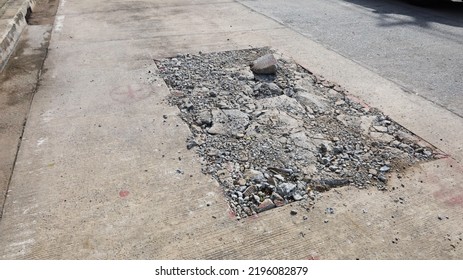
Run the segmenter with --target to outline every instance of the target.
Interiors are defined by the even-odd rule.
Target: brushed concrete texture
[[[293,203],[238,222],[230,213],[221,189],[213,179],[201,173],[200,159],[184,143],[190,131],[177,115],[179,110],[165,103],[168,90],[164,82],[153,74],[156,70],[152,59],[183,52],[216,51],[272,45],[286,56],[293,57],[314,72],[343,85],[360,98],[370,97],[370,105],[379,107],[401,123],[414,118],[414,101],[393,84],[273,21],[235,2],[211,1],[105,1],[101,3],[87,1],[62,1],[55,22],[51,43],[38,90],[33,102],[0,225],[0,257],[6,259],[252,259],[462,259],[463,247],[457,242],[461,236],[463,168],[457,161],[461,132],[455,130],[447,134],[440,147],[451,156],[409,169],[400,179],[392,173],[387,192],[346,188],[327,192],[310,213]],[[442,128],[432,126],[442,117],[430,108],[429,124],[409,120],[412,130],[429,142],[436,140],[431,132]],[[325,207],[335,207],[335,215],[324,214]],[[449,117],[446,125],[458,125],[460,120]],[[402,108],[394,107],[395,98],[402,98]],[[384,98],[386,94],[391,103],[379,104]],[[298,215],[290,216],[290,209],[298,209]]]
[[[35,26],[27,26],[23,32],[15,52],[10,62],[4,71],[0,75],[0,145],[1,149],[0,156],[0,209],[2,209],[17,153],[33,95],[37,87],[37,79],[41,70],[46,54],[47,45],[47,41],[50,36],[52,27],[51,25],[37,25]]]

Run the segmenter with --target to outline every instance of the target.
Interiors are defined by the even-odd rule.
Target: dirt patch
[[[391,171],[399,173],[418,162],[433,159],[436,155],[435,149],[377,110],[359,102],[340,87],[315,75],[288,59],[279,57],[276,74],[259,75],[252,72],[249,66],[255,59],[273,52],[266,48],[193,55],[182,55],[156,62],[160,73],[171,90],[169,102],[179,108],[181,118],[189,125],[192,135],[186,144],[189,149],[195,149],[203,164],[203,172],[217,179],[238,218],[244,217],[297,201],[306,208],[310,208],[324,192],[334,188],[350,185],[360,188],[375,188],[385,191]]]

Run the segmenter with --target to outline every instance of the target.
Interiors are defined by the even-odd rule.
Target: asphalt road
[[[272,18],[348,58],[397,83],[407,90],[440,105],[463,118],[463,3],[447,3],[426,8],[409,5],[404,1],[382,0],[241,0],[240,2],[256,11]]]

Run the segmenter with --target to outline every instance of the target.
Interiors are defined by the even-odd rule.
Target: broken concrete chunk
[[[395,139],[394,136],[390,135],[386,133],[374,132],[370,132],[370,136],[374,139],[379,141],[387,143],[391,142]]]
[[[240,70],[239,73],[239,79],[244,80],[254,80],[254,75],[252,71],[248,68],[246,69]]]
[[[283,94],[283,90],[276,84],[272,82],[268,83],[266,82],[262,82],[264,83],[257,83],[253,88],[253,95],[256,96],[264,96],[264,97],[281,95]]]
[[[360,117],[360,128],[363,134],[368,134],[369,130],[376,118],[376,116],[364,116]]]
[[[294,90],[297,92],[302,91],[311,92],[309,93],[314,93],[315,89],[314,88],[314,84],[313,80],[309,79],[299,79],[295,81],[295,82]]]
[[[297,201],[299,201],[303,199],[303,196],[299,193],[295,193],[292,195],[294,200]]]
[[[276,206],[276,207],[280,207],[284,205],[285,205],[285,201],[284,198],[281,197],[278,193],[274,192],[273,194],[272,192],[271,198]]]
[[[270,129],[273,129],[277,131],[282,134],[285,133],[289,133],[295,130],[300,130],[299,128],[302,126],[303,122],[301,119],[297,119],[290,116],[286,113],[277,109],[273,109],[258,117],[257,120],[258,124],[267,126],[271,125]]]
[[[386,133],[388,132],[388,128],[384,126],[373,126],[374,129],[379,132]]]
[[[256,104],[258,108],[262,110],[269,109],[278,109],[284,112],[292,113],[290,114],[294,115],[299,116],[305,113],[305,109],[294,99],[285,95],[280,95],[275,97],[269,98],[265,98],[257,101]]]
[[[273,55],[274,54],[268,54],[258,58],[254,61],[251,64],[251,69],[254,73],[259,74],[275,74],[277,69],[277,61]]]
[[[245,113],[235,109],[225,109],[223,110],[212,110],[212,127],[207,130],[209,134],[216,135],[216,134],[223,135],[231,135],[235,136],[244,133],[249,124],[249,116]]]
[[[196,124],[201,125],[210,125],[212,122],[212,116],[210,111],[206,110],[199,113],[196,120]]]
[[[244,174],[244,178],[249,181],[254,181],[259,182],[264,180],[265,178],[262,172],[254,170],[247,170]]]
[[[272,200],[267,198],[267,199],[260,203],[257,210],[259,211],[257,212],[261,212],[272,209],[276,207]]]
[[[241,186],[245,186],[246,184],[246,180],[242,178],[241,178],[237,180],[237,184]]]
[[[304,166],[302,169],[302,173],[305,175],[313,175],[317,173],[317,168],[315,164],[311,164],[307,166]]]
[[[335,102],[335,106],[341,106],[345,104],[345,101],[340,99],[339,99]]]
[[[292,183],[282,183],[277,187],[276,192],[282,196],[282,197],[286,197],[292,195],[293,193],[296,189],[296,185]]]
[[[419,142],[419,138],[407,132],[403,131],[398,131],[397,134],[399,140],[403,140],[412,142],[416,143]]]
[[[316,150],[316,146],[313,142],[305,133],[306,132],[301,131],[301,132],[294,133],[290,135],[290,138],[296,146],[301,148],[306,149],[313,151]]]
[[[270,92],[275,95],[280,94],[284,93],[283,92],[283,91],[277,84],[273,83],[268,83],[267,86]]]
[[[326,99],[322,97],[306,91],[298,91],[295,97],[301,104],[305,106],[310,108],[315,111],[326,111],[328,107],[328,103]]]
[[[284,182],[285,180],[285,179],[282,175],[278,174],[274,174],[276,175],[272,176],[280,181]]]
[[[283,197],[278,194],[279,193],[273,192],[271,196],[271,199],[274,200],[284,200]]]
[[[386,172],[390,170],[390,167],[386,165],[384,167],[383,165],[380,169],[381,172]]]
[[[336,119],[340,122],[345,126],[347,127],[354,126],[360,122],[359,119],[359,117],[345,114],[338,114],[340,115],[336,116]],[[364,133],[368,133],[368,130],[365,132]],[[368,125],[367,130],[369,127]],[[361,131],[363,132],[363,130]]]

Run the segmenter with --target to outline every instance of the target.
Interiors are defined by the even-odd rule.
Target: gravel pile
[[[420,161],[433,159],[434,151],[411,133],[377,110],[354,102],[341,87],[314,75],[289,59],[279,58],[272,61],[271,50],[263,48],[194,55],[186,54],[156,62],[160,75],[171,89],[170,103],[180,108],[180,116],[190,127],[191,135],[186,144],[188,149],[194,149],[202,160],[204,172],[217,179],[238,218],[242,218],[296,201],[309,205],[313,204],[322,193],[331,189],[349,185],[364,188],[374,187],[384,191],[391,172],[401,172],[407,167]],[[276,65],[264,65],[264,72],[255,68],[262,63],[275,61]]]

